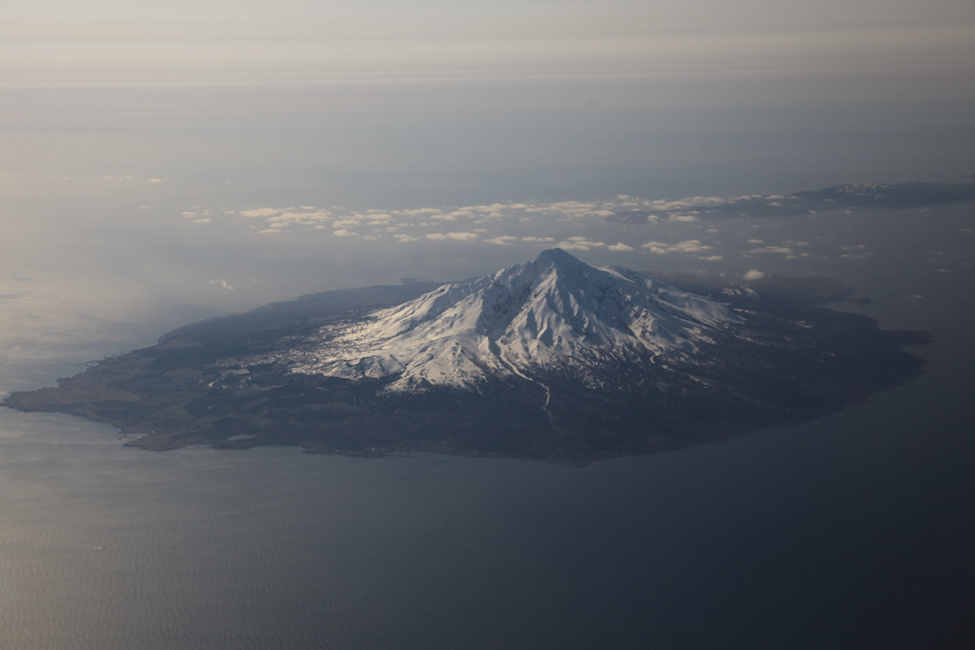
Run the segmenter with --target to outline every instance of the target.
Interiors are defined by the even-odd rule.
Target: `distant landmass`
[[[703,217],[738,217],[751,216],[783,217],[840,210],[883,210],[916,209],[975,202],[975,182],[953,183],[935,183],[912,182],[891,184],[879,183],[861,183],[845,184],[814,191],[804,191],[786,195],[754,195],[720,199],[709,197],[692,197],[671,202],[659,200],[659,207],[654,209],[634,209],[621,211],[607,217],[607,221],[630,223],[647,223],[659,215],[690,214]]]
[[[901,347],[931,341],[927,331],[883,331],[868,317],[824,309],[821,304],[846,299],[849,289],[829,278],[771,278],[752,280],[675,274],[649,275],[621,268],[595,268],[556,248],[531,262],[503,269],[490,276],[441,285],[415,280],[403,285],[328,292],[270,305],[245,314],[207,320],[166,333],[156,346],[105,359],[55,387],[10,395],[5,404],[24,411],[60,411],[119,426],[132,446],[159,451],[197,444],[236,449],[272,444],[298,445],[309,452],[372,456],[426,452],[536,459],[578,466],[622,455],[654,453],[730,438],[761,428],[810,420],[866,400],[871,392],[899,385],[922,373],[924,362]]]

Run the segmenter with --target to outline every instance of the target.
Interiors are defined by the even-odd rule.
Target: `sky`
[[[808,2],[759,0],[730,3],[713,0],[689,2],[619,0],[599,2],[548,1],[475,3],[422,0],[408,4],[386,1],[346,3],[298,1],[112,2],[17,2],[3,2],[4,84],[29,86],[212,83],[225,84],[434,79],[592,78],[606,75],[707,74],[873,70],[904,71],[933,67],[960,72],[970,63],[973,6],[967,0],[937,0],[927,3],[873,0]]]
[[[806,231],[755,233],[755,224],[705,224],[674,208],[643,227],[604,222],[606,212],[636,207],[649,210],[690,197],[774,196],[856,181],[957,181],[975,172],[975,11],[972,0],[741,1],[472,2],[139,1],[39,2],[0,0],[0,342],[6,359],[36,359],[147,344],[163,332],[188,321],[316,291],[398,281],[400,277],[462,278],[533,258],[540,249],[558,244],[597,264],[734,273],[766,269],[815,271]],[[829,255],[861,255],[841,248],[868,242],[829,242]]]

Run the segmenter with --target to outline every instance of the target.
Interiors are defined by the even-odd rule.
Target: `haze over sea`
[[[975,204],[888,211],[842,210],[782,218],[707,218],[694,207],[749,194],[778,203],[791,193],[853,182],[962,182],[975,171],[975,10],[969,0],[816,2],[654,2],[414,3],[211,2],[10,2],[0,7],[0,394],[45,386],[103,356],[147,346],[178,325],[316,291],[398,282],[400,278],[459,279],[533,259],[541,249],[560,245],[587,262],[642,270],[832,276],[873,302],[835,306],[875,317],[883,328],[928,329],[937,341],[913,351],[929,360],[926,375],[822,420],[668,454],[616,460],[578,469],[531,462],[430,456],[371,459],[306,455],[288,447],[219,452],[198,447],[157,454],[122,447],[116,429],[74,418],[0,410],[0,647],[21,649],[242,648],[969,648],[975,638],[975,490],[972,388],[975,384]],[[641,223],[606,222],[606,216],[636,210],[648,215]]]

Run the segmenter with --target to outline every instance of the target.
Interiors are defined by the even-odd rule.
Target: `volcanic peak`
[[[622,268],[596,269],[559,248],[543,251],[534,261],[502,269],[491,276],[445,285],[403,305],[370,313],[364,320],[324,328],[298,351],[286,353],[293,363],[293,372],[341,377],[350,379],[396,377],[387,390],[396,391],[424,389],[434,385],[473,388],[490,378],[531,377],[558,369],[585,376],[592,368],[614,362],[652,361],[667,353],[692,354],[713,341],[711,334],[740,320],[727,306],[675,288],[641,274]]]

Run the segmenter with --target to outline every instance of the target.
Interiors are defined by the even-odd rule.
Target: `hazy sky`
[[[7,358],[54,353],[87,341],[145,341],[188,319],[240,309],[310,291],[397,280],[400,276],[462,277],[533,257],[542,247],[563,244],[599,263],[741,272],[759,264],[782,269],[816,270],[798,243],[811,233],[755,233],[755,224],[720,225],[663,219],[642,229],[604,223],[600,211],[686,197],[786,193],[854,181],[956,180],[975,172],[975,5],[969,0],[742,1],[472,2],[137,1],[49,2],[0,0],[0,343]],[[830,242],[829,255],[860,255],[837,247],[870,242]]]
[[[3,82],[11,85],[302,82],[375,80],[568,77],[579,78],[608,75],[699,74],[863,69],[905,70],[926,67],[961,70],[971,66],[973,6],[969,0],[872,0],[804,2],[789,0],[671,2],[658,0],[586,2],[549,1],[476,3],[443,1],[326,3],[306,1],[83,2],[7,2],[2,3]]]

